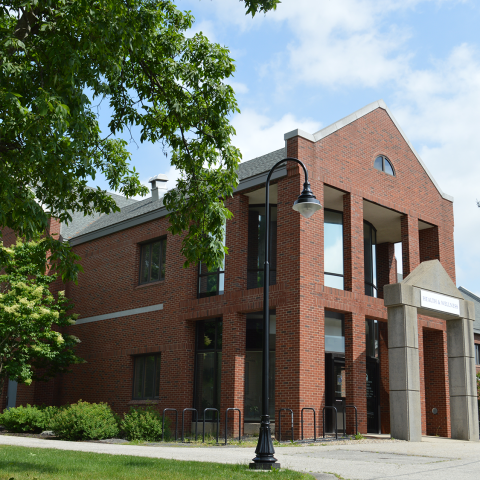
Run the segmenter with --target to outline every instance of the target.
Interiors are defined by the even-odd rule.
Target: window
[[[165,277],[166,249],[166,238],[162,239],[158,239],[149,243],[141,245],[140,278],[139,284],[143,284],[163,280]]]
[[[366,329],[366,353],[367,357],[375,358],[379,358],[379,329],[377,320],[370,319],[366,319],[365,325]]]
[[[222,268],[217,268],[209,269],[206,265],[199,261],[198,282],[198,292],[197,294],[198,298],[202,298],[217,295],[223,295],[224,293],[225,257]],[[223,245],[225,245],[225,224],[224,227],[224,236]]]
[[[247,314],[246,325],[246,344],[245,367],[245,395],[244,412],[246,422],[260,422],[262,395],[263,337],[263,312],[255,313]],[[269,414],[272,420],[275,418],[275,365],[276,355],[275,351],[276,337],[276,313],[273,309],[270,313],[270,335],[269,344],[270,348],[269,359]]]
[[[365,295],[377,297],[377,285],[376,262],[376,229],[368,222],[364,221],[364,264],[365,286]]]
[[[220,409],[221,375],[222,353],[222,319],[214,319],[212,320],[198,321],[196,325],[196,353],[194,405],[198,412],[199,420],[203,420],[203,413],[205,408],[215,408]],[[215,412],[209,411],[206,415],[206,421],[212,421],[215,419]]]
[[[374,168],[380,171],[382,171],[388,174],[388,175],[395,176],[395,173],[392,165],[390,161],[384,156],[379,156],[375,159],[374,164]]]
[[[159,398],[160,370],[160,354],[152,355],[139,356],[134,358],[134,378],[133,399],[151,400]]]
[[[475,344],[475,363],[476,365],[480,365],[480,344]]]
[[[265,236],[266,214],[265,205],[249,205],[248,233],[248,247],[247,270],[247,289],[263,287],[264,268],[265,256]],[[277,205],[270,205],[270,277],[270,281],[269,285],[276,285],[276,280],[277,235]]]
[[[344,321],[344,316],[343,314],[326,310],[325,313],[325,328],[324,332],[325,338],[325,352],[340,353],[345,353],[345,344]]]
[[[324,214],[324,284],[329,287],[344,290],[343,237],[343,213],[341,212],[325,209]]]

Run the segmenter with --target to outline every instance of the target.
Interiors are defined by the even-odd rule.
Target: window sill
[[[160,401],[158,400],[132,400],[128,402],[128,405],[156,405],[160,403]]]
[[[164,283],[166,281],[164,280],[165,279],[157,281],[148,283],[137,285],[139,286],[134,287],[134,290],[140,289],[152,286],[157,286]]]

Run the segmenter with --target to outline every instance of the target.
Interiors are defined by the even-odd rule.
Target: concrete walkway
[[[422,480],[480,479],[480,442],[468,442],[432,437],[423,437],[423,441],[418,443],[381,441],[372,442],[367,440],[340,445],[322,445],[294,447],[276,447],[276,457],[284,468],[314,473],[318,479],[334,478],[333,475],[320,475],[324,473],[334,473],[346,479],[388,479],[392,478]],[[138,446],[97,443],[81,443],[1,435],[0,445],[10,445],[68,450],[182,460],[209,461],[224,463],[249,463],[254,455],[254,448],[228,447],[158,446]]]

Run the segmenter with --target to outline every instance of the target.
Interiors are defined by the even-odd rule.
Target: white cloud
[[[391,105],[394,113],[408,136],[417,147],[422,158],[442,189],[454,197],[456,263],[457,267],[457,283],[475,291],[480,291],[480,282],[478,278],[480,267],[480,256],[477,245],[476,239],[480,237],[480,210],[476,205],[476,198],[480,199],[480,137],[479,133],[480,91],[480,56],[478,51],[471,46],[463,44],[452,51],[448,58],[442,61],[436,61],[431,69],[410,72],[399,87],[396,104]]]
[[[246,84],[229,79],[228,78],[225,82],[225,83],[231,86],[236,94],[245,94],[249,92],[249,88]]]
[[[257,157],[283,147],[284,145],[283,134],[288,132],[296,128],[299,128],[312,133],[318,131],[321,127],[320,123],[310,119],[299,119],[291,114],[286,114],[279,119],[274,119],[266,115],[260,114],[251,109],[244,109],[240,115],[235,115],[232,122],[237,134],[233,139],[232,143],[240,149],[242,153],[244,161]]]

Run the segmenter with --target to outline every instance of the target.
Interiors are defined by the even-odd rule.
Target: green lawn
[[[130,456],[113,455],[21,447],[7,446],[0,446],[0,480],[7,480],[68,480],[72,479],[79,480],[93,480],[102,479],[123,480],[178,479],[182,480],[199,479],[242,479],[265,478],[266,473],[252,471],[245,465],[226,465],[222,464],[158,459]],[[311,475],[285,470],[281,470],[266,474],[280,479],[299,480],[313,480]],[[224,452],[228,456],[228,449]]]

